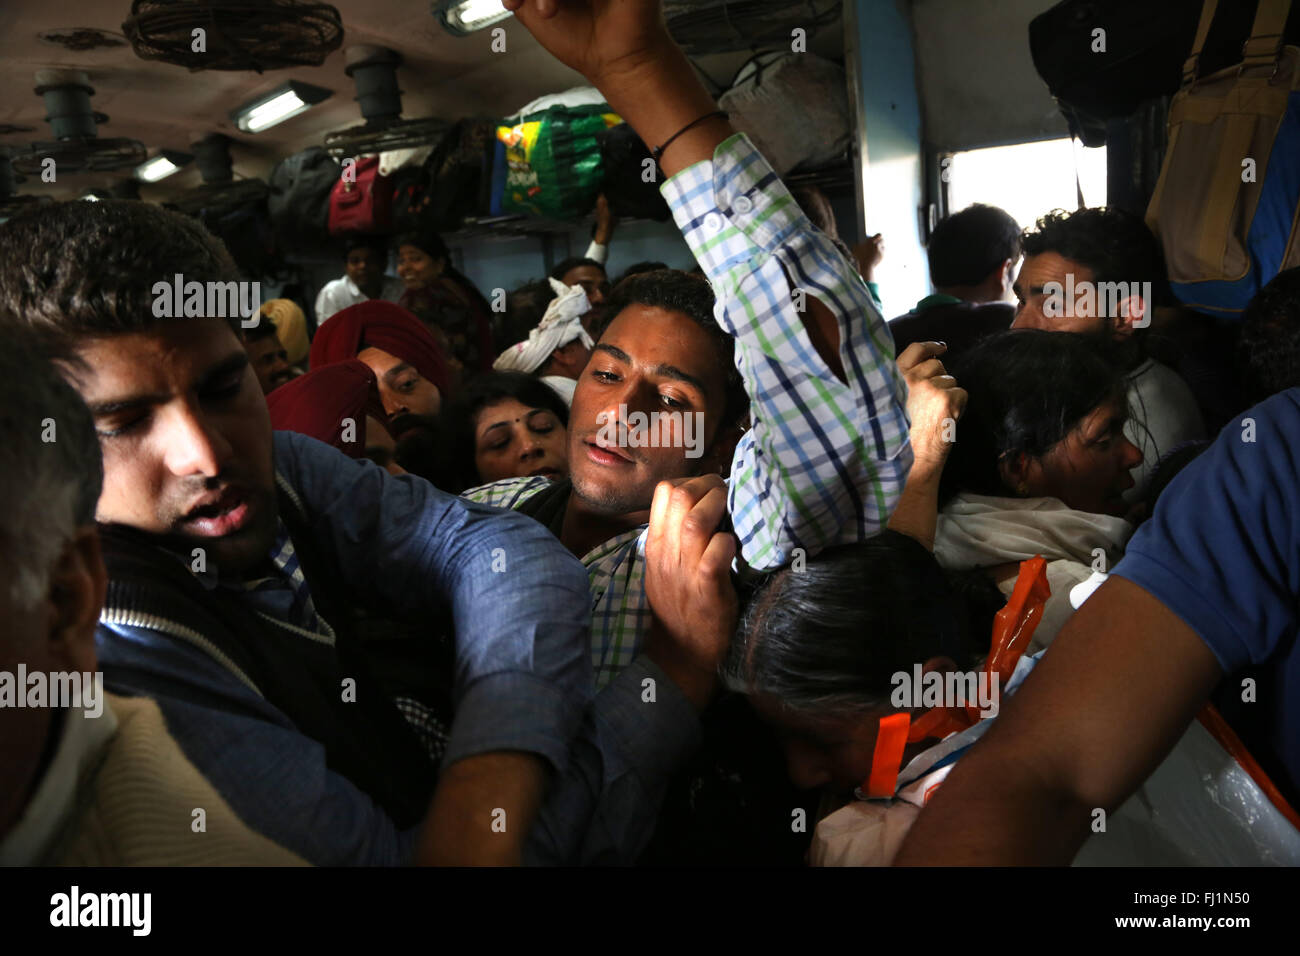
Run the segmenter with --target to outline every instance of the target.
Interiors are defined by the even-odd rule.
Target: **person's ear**
[[[1024,496],[1028,494],[1029,482],[1033,468],[1033,461],[1024,451],[1004,454],[998,461],[998,471],[1004,486],[1018,496]]]
[[[1008,258],[1003,261],[999,270],[1001,299],[1015,298],[1012,292],[1016,273],[1016,259]]]
[[[1118,303],[1117,313],[1113,320],[1113,335],[1116,340],[1124,340],[1132,336],[1136,328],[1142,328],[1149,324],[1149,305],[1141,295],[1130,295]]]
[[[51,574],[48,600],[51,606],[51,625],[49,639],[51,656],[71,671],[88,672],[96,670],[94,635],[106,594],[107,574],[102,558],[98,532],[94,525],[86,525],[78,529],[61,554]]]

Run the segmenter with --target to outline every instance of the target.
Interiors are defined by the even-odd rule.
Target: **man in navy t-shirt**
[[[1177,477],[1160,497],[1154,517],[1137,532],[1111,578],[1075,614],[993,728],[955,769],[917,822],[896,860],[903,864],[1069,863],[1088,833],[1095,808],[1117,808],[1161,762],[1222,679],[1252,665],[1259,678],[1254,702],[1268,730],[1261,758],[1276,771],[1278,787],[1292,799],[1300,789],[1300,651],[1297,647],[1297,600],[1300,595],[1300,389],[1292,388],[1250,409],[1224,429],[1209,450]],[[1250,697],[1235,685],[1224,692]]]

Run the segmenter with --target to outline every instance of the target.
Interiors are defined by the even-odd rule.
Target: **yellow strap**
[[[1199,58],[1208,36],[1209,30],[1217,8],[1217,0],[1204,0],[1201,17],[1198,26],[1192,49],[1183,67],[1183,82],[1187,84],[1195,80]]]
[[[1285,25],[1290,11],[1291,0],[1259,0],[1256,15],[1249,38],[1243,46],[1243,67],[1276,61],[1281,50]]]

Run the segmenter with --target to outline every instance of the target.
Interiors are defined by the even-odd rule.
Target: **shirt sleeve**
[[[316,323],[318,328],[338,310],[334,304],[331,296],[332,282],[322,287],[315,300],[314,308]]]
[[[715,289],[717,322],[736,339],[736,362],[750,397],[752,427],[739,442],[732,465],[729,508],[744,560],[764,571],[789,562],[796,547],[812,554],[830,545],[863,539],[884,527],[902,490],[912,459],[905,408],[906,385],[893,360],[893,341],[863,279],[828,237],[813,227],[769,165],[742,133],[721,143],[711,159],[682,170],[662,186],[663,193],[690,248]],[[817,354],[801,320],[809,298],[816,298],[833,313],[839,326],[840,354],[848,382],[841,382]]]
[[[607,262],[608,252],[608,246],[592,239],[584,255],[584,257],[602,264],[603,265]]]
[[[596,697],[573,747],[569,766],[553,787],[525,847],[525,861],[535,865],[630,865],[636,861],[652,837],[669,781],[701,743],[700,721],[694,709],[669,678],[644,655],[625,668]]]
[[[449,607],[455,622],[454,721],[444,763],[488,751],[515,750],[538,753],[561,771],[593,690],[587,576],[581,564],[542,526],[526,516],[481,505],[442,492],[423,479],[408,475],[395,477],[367,461],[355,461],[322,443],[295,433],[276,432],[276,467],[299,495],[317,540],[333,550],[343,577],[353,589],[353,599],[411,619],[434,618]]]
[[[1179,474],[1160,496],[1153,517],[1136,532],[1114,573],[1142,587],[1182,619],[1210,647],[1226,674],[1248,664],[1262,664],[1296,636],[1297,600],[1300,591],[1300,507],[1297,478],[1300,473],[1300,390],[1292,389],[1257,406],[1226,426],[1211,447]]]

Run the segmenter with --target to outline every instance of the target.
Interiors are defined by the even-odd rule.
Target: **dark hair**
[[[1019,258],[1021,249],[1021,228],[1014,218],[998,207],[976,203],[943,219],[934,229],[927,246],[927,253],[932,284],[937,288],[978,285],[1010,258],[1013,262]]]
[[[450,251],[439,234],[432,232],[423,233],[409,232],[397,236],[393,241],[392,248],[399,250],[403,246],[409,245],[419,249],[434,260],[444,260],[449,267],[451,263]]]
[[[268,316],[259,314],[257,323],[253,326],[241,329],[246,343],[258,342],[279,335],[275,322]]]
[[[381,236],[354,233],[345,235],[343,239],[343,257],[345,261],[351,253],[359,249],[365,249],[375,252],[379,258],[386,260],[388,253],[388,247],[386,239]]]
[[[719,326],[713,314],[715,297],[711,286],[706,279],[677,270],[666,269],[631,276],[616,287],[604,305],[598,326],[591,333],[598,341],[613,320],[627,307],[637,305],[658,308],[686,315],[705,331],[715,346],[724,395],[724,408],[717,432],[739,423],[749,411],[749,402],[742,378],[735,364],[735,347],[733,338]]]
[[[1039,219],[1034,230],[1025,232],[1021,238],[1024,256],[1033,256],[1051,252],[1085,266],[1093,272],[1093,282],[1152,282],[1154,299],[1160,301],[1164,299],[1165,271],[1159,243],[1140,217],[1121,208],[1108,206],[1085,208],[1070,212],[1056,210]]]
[[[631,276],[656,271],[665,270],[669,268],[666,263],[657,261],[641,261],[628,266],[621,275],[618,281],[620,282]]]
[[[541,408],[553,412],[567,429],[569,410],[564,400],[556,391],[536,377],[524,373],[492,371],[478,376],[465,386],[442,414],[442,424],[447,445],[445,482],[459,487],[442,489],[456,493],[481,483],[475,463],[477,418],[482,410],[503,400],[514,400],[531,409]]]
[[[12,319],[0,320],[0,332],[4,337],[4,347],[0,352],[0,544],[15,575],[4,585],[23,607],[40,598],[48,572],[75,529],[93,522],[103,478],[101,455],[93,420],[82,400],[43,353],[35,336]]]
[[[524,283],[507,295],[504,328],[504,337],[509,339],[502,348],[527,339],[531,331],[541,322],[550,303],[556,297],[556,293],[546,278]]]
[[[1070,433],[1077,423],[1104,402],[1126,395],[1127,380],[1123,368],[1108,360],[1095,336],[1033,329],[1000,332],[976,343],[958,359],[951,372],[969,396],[965,411],[957,423],[954,443],[941,478],[940,503],[963,491],[990,496],[1007,496],[1007,490],[998,466],[1003,457],[1023,453],[1035,459],[1043,456]]]
[[[838,230],[833,210],[828,198],[821,189],[815,186],[788,187],[792,197],[800,208],[814,225],[832,239],[839,239]]]
[[[109,200],[93,203],[76,200],[51,204],[16,216],[0,226],[0,309],[34,331],[47,355],[69,359],[83,339],[149,331],[170,318],[155,318],[153,286],[160,281],[171,282],[178,272],[188,281],[234,281],[240,273],[220,240],[208,233],[198,220],[139,201]],[[230,317],[230,325],[238,335],[239,317]]]
[[[1281,272],[1256,294],[1242,314],[1240,333],[1236,347],[1236,367],[1240,392],[1244,407],[1249,407],[1270,396],[1291,387],[1300,386],[1300,266]]]
[[[562,281],[565,274],[575,268],[582,266],[590,266],[600,269],[603,274],[606,270],[603,264],[587,257],[570,257],[563,260],[552,269],[550,277]]]
[[[913,538],[888,530],[859,543],[834,546],[811,558],[802,569],[786,568],[767,577],[747,600],[721,673],[725,685],[737,692],[763,695],[780,702],[787,710],[805,715],[850,717],[889,705],[893,676],[937,656],[948,656],[963,668],[974,664],[980,652],[970,639],[960,599],[954,594],[933,555]]]

